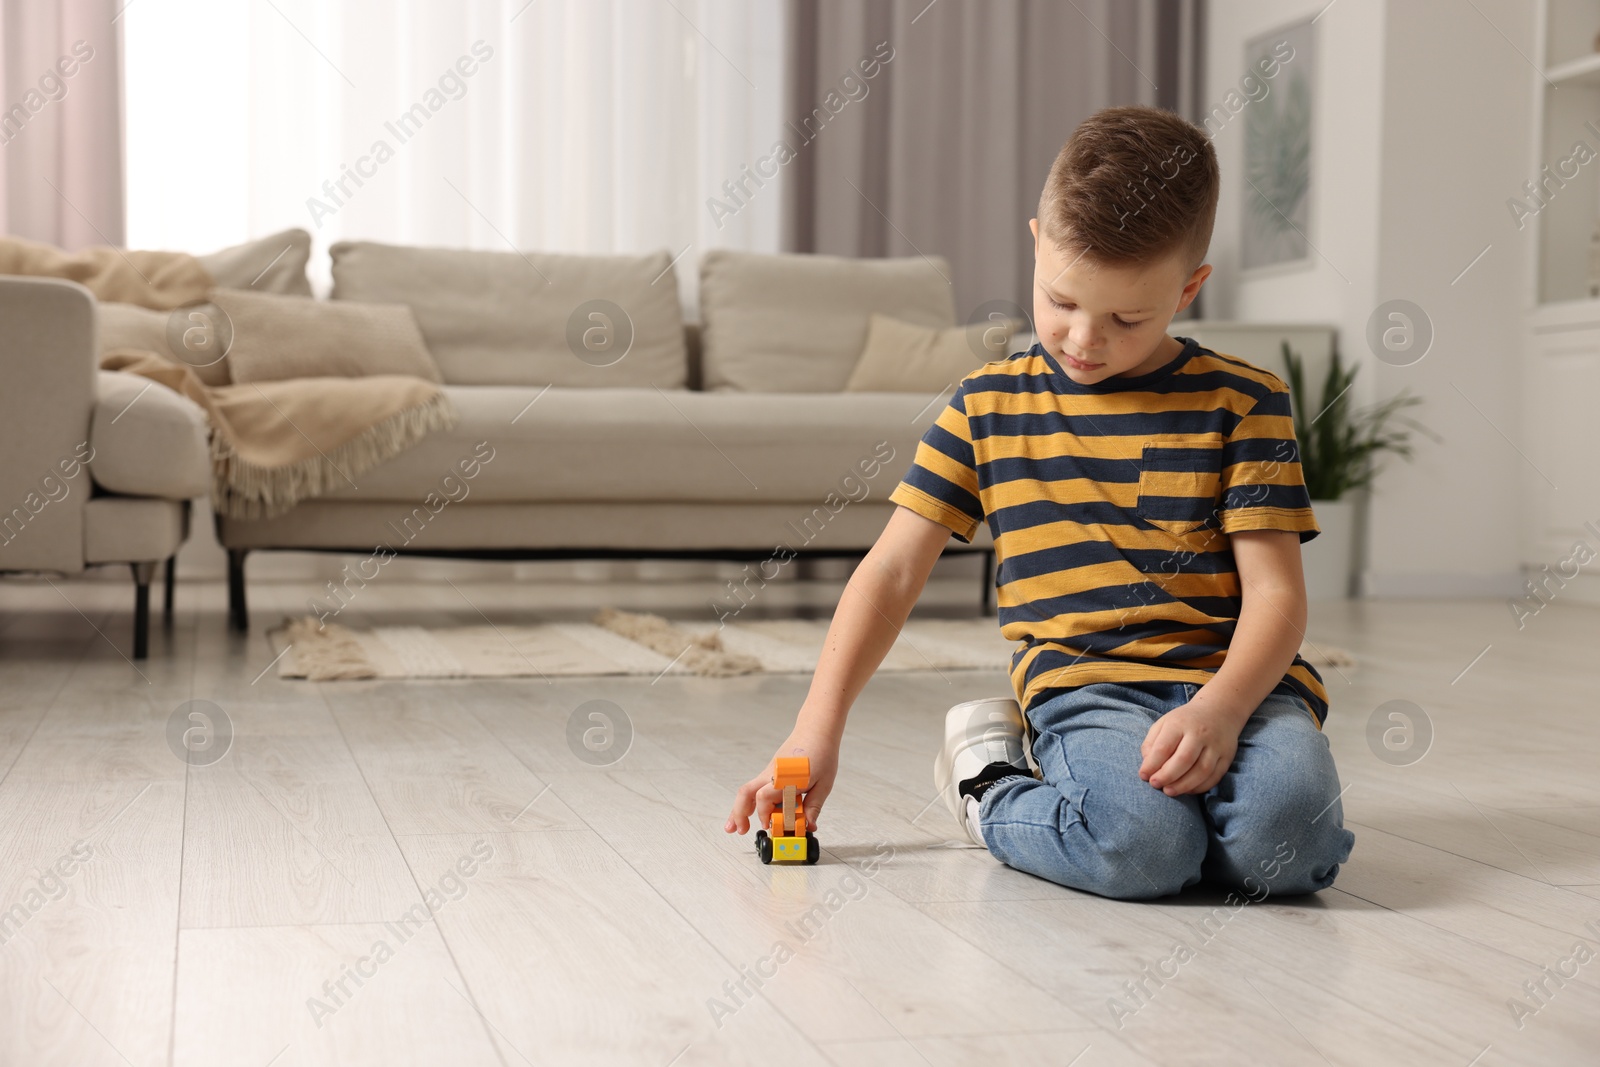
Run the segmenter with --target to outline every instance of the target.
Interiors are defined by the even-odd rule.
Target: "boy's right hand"
[[[774,757],[809,757],[811,780],[803,791],[805,813],[811,829],[815,829],[822,808],[836,776],[838,761],[838,745],[825,739],[793,734],[778,748]],[[750,829],[752,811],[757,829],[769,826],[771,812],[782,806],[782,792],[771,785],[775,762],[770,760],[763,772],[740,787],[735,796],[732,809],[724,827],[725,832],[744,834]]]

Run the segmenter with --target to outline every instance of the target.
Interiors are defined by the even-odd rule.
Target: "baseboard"
[[[1528,567],[1522,577],[1526,580],[1540,579],[1545,583],[1539,596],[1529,593],[1524,582],[1519,582],[1518,589],[1511,599],[1524,601],[1531,606],[1537,607],[1537,601],[1562,602],[1577,605],[1600,606],[1600,572],[1593,570],[1585,570],[1562,582],[1556,574],[1544,575],[1536,568]]]

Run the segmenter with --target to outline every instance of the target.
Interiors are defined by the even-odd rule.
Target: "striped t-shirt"
[[[1073,382],[1041,345],[969,373],[917,448],[912,467],[888,499],[948,527],[965,543],[986,520],[995,545],[998,616],[1003,636],[1018,643],[1011,660],[1011,683],[1024,710],[1053,692],[1099,682],[1177,681],[1203,685],[1221,665],[1239,617],[1242,593],[1228,534],[1258,530],[1298,531],[1302,544],[1318,533],[1302,474],[1285,383],[1270,372],[1182,337],[1183,353],[1151,373],[1088,384]],[[1315,669],[1298,654],[1276,691],[1301,698],[1321,726],[1328,709],[1328,693]]]

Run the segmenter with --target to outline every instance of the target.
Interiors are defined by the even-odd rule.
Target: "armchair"
[[[169,623],[173,606],[174,556],[188,534],[191,498],[209,493],[210,469],[206,422],[199,406],[152,380],[97,369],[99,350],[95,299],[82,285],[55,279],[0,276],[0,507],[0,572],[44,572],[70,576],[99,565],[128,564],[136,584],[133,659],[143,659],[148,652],[149,588],[158,563],[166,562],[164,609]]]

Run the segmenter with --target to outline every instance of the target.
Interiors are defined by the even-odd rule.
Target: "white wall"
[[[1371,582],[1379,593],[1518,593],[1521,537],[1527,515],[1521,504],[1523,484],[1541,478],[1518,453],[1528,451],[1520,404],[1526,304],[1525,279],[1533,229],[1519,236],[1504,203],[1532,175],[1526,170],[1531,151],[1534,73],[1525,57],[1534,57],[1534,4],[1521,0],[1478,0],[1481,16],[1450,0],[1409,0],[1388,4],[1385,67],[1388,85],[1383,126],[1378,298],[1408,298],[1426,309],[1435,327],[1434,349],[1417,365],[1400,369],[1372,360],[1374,379],[1382,396],[1408,386],[1428,398],[1421,418],[1447,439],[1443,447],[1429,447],[1414,464],[1397,466],[1373,498]],[[1486,245],[1488,252],[1462,275]]]
[[[1535,475],[1505,438],[1518,442],[1525,248],[1509,224],[1503,201],[1518,189],[1529,150],[1533,74],[1516,49],[1533,56],[1533,5],[1515,0],[1478,0],[1485,18],[1450,0],[1272,2],[1268,0],[1230,0],[1207,8],[1208,99],[1220,101],[1244,73],[1244,41],[1322,11],[1317,29],[1310,241],[1315,248],[1309,268],[1238,275],[1243,114],[1214,138],[1225,182],[1210,259],[1218,269],[1206,317],[1259,321],[1331,322],[1339,327],[1341,355],[1361,366],[1355,392],[1362,404],[1409,388],[1426,402],[1412,414],[1445,438],[1443,445],[1420,438],[1414,462],[1391,461],[1369,499],[1362,588],[1370,595],[1512,595],[1519,589],[1520,483]],[[1427,357],[1400,369],[1376,360],[1366,343],[1367,323],[1377,305],[1394,298],[1411,299],[1428,313],[1436,334]],[[1453,285],[1460,272],[1489,243],[1493,248]]]
[[[1238,245],[1245,185],[1242,178],[1245,111],[1217,131],[1214,140],[1224,181],[1210,256],[1217,269],[1206,317],[1255,321],[1331,322],[1340,328],[1342,346],[1349,356],[1350,339],[1360,336],[1373,301],[1377,235],[1379,169],[1376,139],[1382,114],[1382,0],[1341,0],[1318,21],[1312,156],[1313,201],[1308,239],[1315,248],[1310,267],[1240,278]],[[1285,2],[1281,0],[1232,0],[1208,5],[1206,98],[1212,105],[1222,102],[1244,74],[1246,40],[1315,15],[1327,2]],[[1281,76],[1268,83],[1275,93],[1282,84]]]

